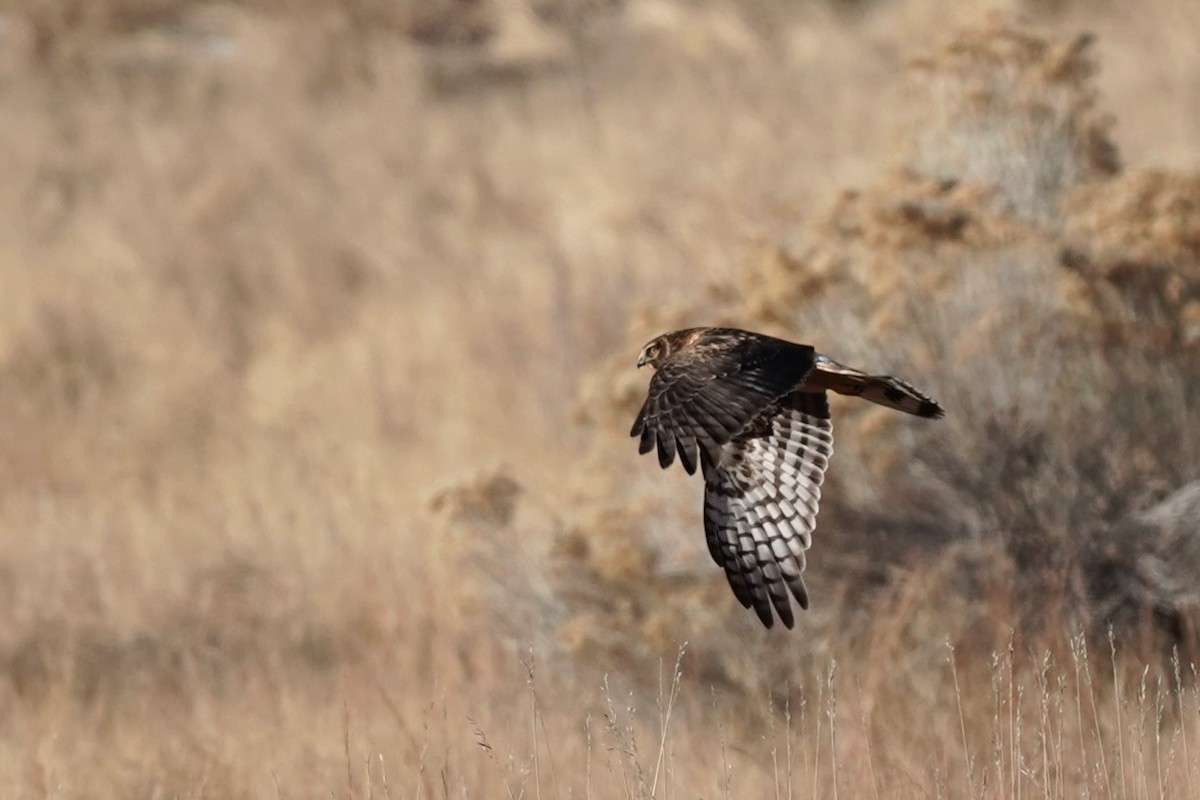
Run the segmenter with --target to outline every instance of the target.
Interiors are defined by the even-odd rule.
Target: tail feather
[[[918,390],[910,384],[894,376],[868,376],[860,396],[872,402],[917,416],[927,418],[942,418],[946,413],[939,403]]]
[[[941,418],[946,413],[940,404],[905,381],[890,375],[871,375],[838,363],[824,356],[818,356],[815,368],[806,379],[806,384],[810,384],[815,388],[825,389],[846,395],[857,396],[883,406],[924,418]]]

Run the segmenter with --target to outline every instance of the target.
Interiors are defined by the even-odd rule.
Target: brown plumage
[[[809,596],[802,577],[818,507],[821,483],[832,452],[832,432],[826,391],[858,396],[875,403],[921,417],[938,418],[945,414],[939,404],[907,383],[892,376],[869,374],[837,363],[808,346],[733,328],[693,328],[663,334],[645,345],[637,364],[655,368],[647,396],[631,431],[642,454],[655,450],[663,469],[678,459],[690,475],[701,465],[705,479],[704,523],[711,556],[723,570],[737,598],[771,628],[776,613],[788,629],[795,624],[788,593],[805,609]]]

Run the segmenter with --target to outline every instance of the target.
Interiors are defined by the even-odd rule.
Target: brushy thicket
[[[491,574],[506,607],[526,608],[511,630],[522,637],[536,619],[552,630],[560,651],[586,664],[651,666],[685,639],[703,680],[758,696],[787,684],[812,683],[831,640],[871,637],[881,615],[894,618],[910,647],[933,663],[947,635],[961,645],[995,648],[1009,625],[1026,641],[1064,652],[1066,631],[1083,630],[1102,641],[1108,630],[1165,660],[1177,645],[1194,652],[1200,557],[1200,441],[1192,434],[1200,417],[1200,186],[1195,176],[1123,171],[1092,81],[1091,37],[1051,38],[998,19],[963,31],[911,68],[912,124],[907,152],[886,180],[842,195],[827,212],[777,246],[762,246],[737,277],[681,312],[647,312],[622,352],[587,381],[581,405],[599,443],[588,467],[607,475],[582,512],[544,498],[552,517],[533,534],[510,512],[527,501],[510,478],[498,474],[470,491],[503,494],[506,511],[457,512],[457,522],[474,519],[479,547],[499,536],[521,548],[517,564],[555,564],[550,578],[525,569]],[[760,633],[731,596],[700,544],[700,486],[661,474],[651,462],[634,463],[632,442],[616,443],[637,410],[645,378],[631,370],[628,355],[654,332],[687,323],[729,323],[810,341],[841,360],[906,376],[938,397],[949,411],[945,421],[927,425],[863,403],[835,401],[836,448],[810,564],[814,608],[802,618],[800,652]],[[912,582],[925,601],[896,608]]]

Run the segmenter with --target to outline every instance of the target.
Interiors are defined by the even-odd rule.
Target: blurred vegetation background
[[[0,786],[8,797],[388,797],[1195,796],[1200,782],[1200,684],[1196,680],[1200,552],[1200,9],[1191,1],[1009,0],[984,7],[919,0],[244,0],[9,0],[0,12],[0,732]],[[641,343],[664,329],[728,323],[811,343],[842,361],[905,376],[943,402],[948,419],[928,426],[849,402],[835,404],[836,447],[809,569],[813,606],[793,632],[765,631],[734,600],[702,543],[700,483],[640,459],[626,435],[647,377],[632,368]]]

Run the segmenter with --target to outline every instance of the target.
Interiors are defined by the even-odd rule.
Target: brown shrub
[[[1144,171],[1125,175],[1100,185],[1079,187],[1065,201],[1066,220],[1062,262],[1067,271],[1067,289],[1082,320],[1094,326],[1110,338],[1132,337],[1164,356],[1177,356],[1182,348],[1194,350],[1200,336],[1200,176]]]
[[[1193,179],[1183,176],[1115,176],[1119,168],[1108,119],[1097,111],[1089,37],[1056,38],[997,19],[966,32],[915,68],[930,123],[914,131],[906,167],[887,182],[843,194],[828,211],[785,243],[756,250],[742,274],[684,311],[651,312],[637,322],[628,353],[652,333],[687,322],[731,323],[809,339],[837,359],[904,375],[945,402],[947,420],[927,425],[859,403],[835,403],[838,448],[827,483],[810,569],[815,606],[803,619],[814,649],[780,659],[763,642],[697,544],[688,556],[676,552],[676,536],[699,542],[699,486],[660,473],[605,482],[606,494],[561,533],[554,595],[561,603],[559,644],[586,663],[651,665],[684,639],[704,679],[758,697],[783,681],[811,682],[821,643],[880,626],[916,649],[932,629],[948,632],[959,640],[993,648],[1008,623],[1024,636],[1063,646],[1062,632],[1076,626],[1102,633],[1113,623],[1123,635],[1147,633],[1141,608],[1153,608],[1169,643],[1190,632],[1191,597],[1156,581],[1146,559],[1189,558],[1179,536],[1139,541],[1143,558],[1113,558],[1111,541],[1143,508],[1195,476],[1200,454],[1187,435],[1200,391],[1200,369],[1186,351],[1195,254]],[[608,454],[636,409],[642,384],[624,359],[615,358],[583,383],[584,418],[600,427],[597,446]],[[902,615],[886,605],[916,580],[927,584]],[[1149,352],[1137,325],[1168,326],[1163,346]],[[1080,296],[1102,325],[1081,323]]]
[[[1119,169],[1118,153],[1110,135],[1111,119],[1096,111],[1095,62],[1089,52],[1095,38],[1085,33],[1071,38],[1047,37],[997,15],[984,24],[956,32],[950,42],[932,55],[915,61],[918,91],[923,95],[918,103],[908,164],[915,172],[942,180],[961,180],[995,189],[992,200],[1010,214],[1036,222],[1055,218],[1062,193],[1073,186],[1115,174]]]

